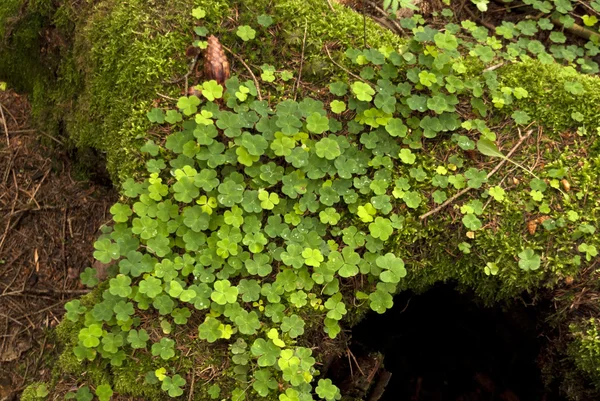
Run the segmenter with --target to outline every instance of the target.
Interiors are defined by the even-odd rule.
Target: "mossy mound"
[[[362,17],[341,6],[333,14],[325,2],[288,0],[271,5],[265,1],[232,4],[222,1],[136,1],[105,1],[82,5],[63,4],[55,8],[13,1],[0,8],[0,22],[6,44],[0,52],[0,76],[33,93],[33,102],[41,123],[50,129],[61,130],[79,147],[92,147],[106,153],[109,170],[117,185],[134,175],[143,162],[138,148],[150,131],[158,143],[166,133],[152,128],[146,113],[165,98],[178,98],[180,89],[166,82],[187,72],[189,60],[184,53],[191,39],[194,23],[190,15],[193,6],[202,6],[206,12],[206,26],[231,50],[254,67],[267,63],[279,68],[300,69],[308,88],[320,89],[336,75],[347,77],[322,51],[332,49],[332,58],[352,69],[357,68],[345,60],[338,50],[363,44]],[[518,169],[489,178],[490,187],[509,180],[513,183],[501,201],[493,202],[488,190],[483,201],[466,193],[450,206],[424,219],[404,206],[407,215],[392,250],[410,266],[408,278],[399,285],[421,292],[439,281],[455,281],[463,288],[473,289],[487,304],[514,298],[525,291],[535,294],[562,284],[592,262],[576,245],[595,243],[587,226],[598,225],[600,152],[595,139],[598,129],[600,80],[578,74],[572,69],[529,61],[502,66],[498,79],[505,86],[524,88],[530,95],[490,120],[489,125],[498,124],[497,134],[506,152],[520,140],[515,126],[500,127],[514,107],[524,110],[538,123],[529,143],[523,143],[513,157],[540,168],[546,181],[570,193],[569,201],[557,195],[546,198],[546,207],[534,198],[542,185],[531,186],[531,178]],[[76,381],[84,369],[88,382],[96,386],[109,382],[118,394],[154,399],[165,398],[165,394],[144,383],[144,374],[162,367],[161,361],[144,353],[120,368],[97,361],[82,366],[72,351],[84,322],[64,321],[58,331],[66,347],[53,385],[61,380],[63,372]],[[196,339],[187,341],[177,358],[168,363],[181,371],[224,372],[218,365],[226,360],[227,347],[210,346]],[[242,43],[235,33],[235,26],[250,24],[265,11],[279,22],[271,41],[257,40]],[[423,148],[419,162],[427,171],[436,171],[439,160],[447,160],[457,149],[448,142],[432,142]],[[370,47],[400,46],[405,42],[367,20],[366,39]],[[527,248],[544,256],[543,268],[532,272],[522,268],[517,255]],[[574,346],[570,354],[581,371],[595,373],[594,359]],[[464,214],[475,215],[490,225],[487,230],[468,230],[460,221]],[[470,162],[462,159],[449,164],[482,163],[490,171],[500,160],[487,161],[476,154]],[[394,177],[419,177],[408,162],[393,172]],[[99,290],[80,302],[91,309],[102,300]],[[418,186],[431,207],[431,185]],[[195,399],[208,399],[207,389],[200,385],[195,392]],[[367,307],[354,308],[349,323],[358,320]],[[267,101],[276,102],[283,94],[275,86]],[[228,386],[233,378],[204,376]],[[586,332],[585,345],[597,341],[597,333]],[[579,83],[581,90],[575,95],[565,84]],[[156,331],[162,330],[158,319],[151,324]],[[241,75],[245,73],[242,66],[236,65]]]

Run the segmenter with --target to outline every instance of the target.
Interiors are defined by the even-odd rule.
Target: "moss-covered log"
[[[238,2],[198,0],[166,0],[94,1],[77,3],[10,0],[0,5],[0,78],[31,94],[39,125],[69,138],[76,147],[92,147],[106,154],[108,167],[116,186],[135,174],[143,161],[139,148],[150,134],[160,138],[161,132],[152,131],[146,113],[164,98],[178,98],[182,89],[168,82],[185,74],[191,60],[185,56],[193,31],[192,7],[202,6],[206,12],[206,27],[230,49],[257,71],[262,64],[272,64],[279,69],[302,70],[302,78],[317,90],[329,83],[333,76],[348,77],[338,64],[354,68],[340,53],[348,47],[362,47],[364,39],[373,48],[401,46],[405,41],[367,19],[363,38],[363,17],[347,8],[336,5],[333,12],[325,1],[313,0],[301,2],[297,0]],[[534,141],[520,149],[522,160],[542,161],[564,171],[573,197],[568,203],[557,197],[547,201],[553,208],[547,217],[555,222],[547,231],[530,227],[541,225],[539,207],[528,197],[531,189],[523,185],[523,172],[512,171],[492,180],[494,184],[515,179],[505,202],[473,204],[468,194],[449,208],[426,219],[408,218],[394,248],[411,268],[401,287],[421,291],[440,281],[456,281],[463,289],[472,289],[487,303],[509,300],[526,291],[538,295],[576,277],[582,268],[592,263],[581,259],[574,243],[583,235],[578,221],[598,225],[600,153],[595,139],[600,119],[600,80],[554,64],[548,66],[535,61],[509,63],[498,69],[499,80],[504,86],[525,88],[530,97],[512,105],[526,111],[540,125]],[[153,399],[165,397],[156,387],[144,385],[143,375],[162,366],[161,361],[142,353],[135,362],[120,368],[88,363],[87,379],[95,384],[110,382],[117,393]],[[575,341],[568,351],[571,359],[583,375],[598,383],[597,328],[590,322],[581,329],[573,328]],[[67,346],[55,375],[68,375],[76,380],[83,370],[72,349],[82,324],[64,320],[58,333]],[[188,347],[194,358],[179,357],[180,370],[220,365],[227,348],[194,341]],[[269,39],[243,43],[235,35],[235,26],[249,24],[266,11],[278,22],[276,32],[260,32]],[[520,268],[516,256],[525,246],[545,254],[545,268],[531,273]],[[470,233],[460,222],[458,210],[463,207],[479,209],[479,219],[490,222],[487,230]],[[433,169],[441,149],[433,147],[423,151],[425,164]],[[503,143],[515,144],[515,129],[498,130]],[[90,309],[101,299],[99,290],[81,300]],[[195,399],[208,399],[207,388],[198,387],[195,392]],[[575,95],[565,84],[580,83],[581,90]],[[411,175],[408,164],[394,173],[399,176]],[[246,75],[245,67],[235,63],[238,74]],[[354,322],[366,310],[354,309]],[[275,92],[267,100],[276,101],[280,94]],[[482,69],[473,61],[472,69]],[[326,53],[331,52],[335,65]]]

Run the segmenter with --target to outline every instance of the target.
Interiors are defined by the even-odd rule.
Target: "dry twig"
[[[260,101],[264,100],[262,99],[260,87],[257,79],[255,75],[250,68],[240,56],[234,53],[234,52],[224,45],[221,46],[227,51],[234,57],[243,64],[248,71],[252,78],[254,82],[257,89],[257,92],[259,101]]]
[[[304,59],[305,49],[306,39],[308,26],[306,18],[305,20],[305,27],[303,39],[301,56],[299,69],[298,73],[298,77],[295,83],[294,94],[294,100],[296,100],[297,96],[297,92],[300,84],[301,78]]]
[[[487,176],[488,179],[498,171],[507,161],[512,155],[528,137],[532,134],[533,130],[529,130],[525,135],[521,137],[517,143],[509,152],[506,157],[501,160]],[[471,190],[472,188],[467,187],[456,194],[450,198],[442,204],[434,209],[420,216],[419,219],[423,220],[432,215],[437,213],[453,202],[460,197]]]

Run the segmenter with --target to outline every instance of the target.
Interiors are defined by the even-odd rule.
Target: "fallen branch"
[[[585,39],[590,40],[594,37],[600,41],[600,33],[591,30],[579,25],[575,23],[569,27],[565,27],[563,23],[559,19],[553,18],[552,22],[560,26],[573,34],[577,36]]]
[[[379,14],[386,18],[386,20],[390,22],[396,29],[401,34],[405,35],[406,33],[399,23],[391,18],[390,17],[389,13],[386,12],[375,3],[372,1],[368,0],[367,3],[373,7],[373,8],[379,12]]]
[[[527,138],[532,134],[533,130],[529,130],[525,135],[521,137],[517,143],[509,152],[506,157],[499,162],[494,168],[494,169],[487,174],[487,179],[494,175],[507,161]],[[420,216],[418,219],[423,220],[432,215],[437,213],[441,210],[472,189],[468,187],[460,191],[442,204],[434,209]]]

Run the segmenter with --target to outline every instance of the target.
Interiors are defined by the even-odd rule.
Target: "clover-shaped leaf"
[[[541,260],[540,256],[536,254],[534,250],[530,248],[527,248],[518,254],[519,260],[518,264],[520,268],[526,271],[537,270],[541,264]]]
[[[249,26],[247,25],[241,25],[243,26],[239,26],[236,32],[237,36],[241,38],[243,41],[247,41],[255,38],[256,34],[256,31]]]
[[[146,347],[146,344],[149,339],[148,333],[143,329],[137,330],[133,329],[128,332],[127,340],[130,344],[132,348],[137,349],[142,349]]]
[[[160,356],[162,360],[167,360],[175,356],[175,349],[174,351],[175,342],[174,340],[164,337],[158,343],[154,343],[151,348],[151,352],[153,356]]]
[[[377,313],[382,314],[388,309],[390,309],[393,305],[393,298],[388,292],[378,289],[369,295],[370,304],[370,308]]]
[[[147,118],[148,118],[150,122],[162,124],[165,120],[165,115],[162,109],[158,108],[153,108],[152,110],[147,113]]]
[[[358,100],[369,102],[373,99],[373,95],[375,94],[375,90],[369,85],[359,81],[355,81],[351,86],[351,90]]]
[[[192,16],[196,19],[201,19],[205,17],[206,16],[206,12],[203,8],[199,7],[192,9]]]
[[[130,295],[132,291],[131,284],[131,279],[127,276],[119,273],[116,277],[111,279],[110,282],[109,292],[114,295],[117,295],[121,297],[126,297]]]
[[[223,333],[222,332],[221,326],[223,326],[219,320],[211,316],[207,316],[204,322],[198,327],[199,333],[199,338],[208,341],[210,344],[220,339]]]
[[[341,150],[338,142],[326,136],[316,143],[315,148],[317,156],[321,158],[325,158],[328,160],[333,160],[341,155]]]
[[[86,312],[87,308],[81,304],[79,300],[73,300],[65,304],[65,309],[67,312],[65,315],[67,319],[73,322],[77,322],[79,320],[79,316]]]
[[[216,80],[210,80],[202,84],[202,94],[207,100],[212,102],[216,99],[220,99],[223,95],[223,87],[219,84],[218,84]]]
[[[178,108],[182,111],[185,116],[190,116],[196,113],[198,109],[197,107],[200,103],[200,99],[197,96],[193,95],[192,96],[186,97],[186,96],[179,98],[177,105]]]
[[[92,348],[97,347],[100,343],[100,338],[102,335],[102,327],[98,324],[91,324],[91,325],[80,330],[78,337],[79,341],[87,348]]]
[[[171,378],[167,376],[162,380],[161,388],[163,391],[167,391],[168,395],[173,398],[181,396],[183,393],[182,387],[186,385],[186,380],[177,374]]]
[[[118,301],[113,308],[113,310],[117,319],[118,320],[123,321],[127,321],[134,313],[134,308],[132,302]]]
[[[113,242],[109,238],[105,238],[99,240],[94,243],[94,247],[96,250],[93,255],[99,261],[106,264],[113,260],[117,260],[120,256],[120,250],[119,245]]]
[[[338,293],[331,297],[325,302],[324,306],[329,310],[327,314],[327,318],[333,319],[337,321],[341,320],[343,316],[347,313],[346,307],[342,300],[342,296],[341,293]]]
[[[113,391],[110,385],[108,384],[101,384],[96,387],[96,391],[95,392],[99,400],[100,401],[109,401],[113,395]]]
[[[315,390],[317,394],[321,399],[325,399],[327,401],[333,401],[341,399],[341,394],[339,388],[334,385],[330,379],[320,379],[317,386]]]
[[[281,325],[281,330],[286,333],[292,338],[296,338],[304,333],[305,321],[295,314],[290,315],[292,316],[287,317],[283,317]]]
[[[237,297],[239,292],[237,287],[232,287],[230,282],[227,280],[217,280],[214,284],[214,289],[211,295],[211,299],[215,302],[220,305],[225,305],[228,303],[233,303],[237,302]]]
[[[154,298],[162,293],[163,289],[161,280],[155,277],[149,276],[142,280],[139,284],[139,292],[146,295],[150,298]]]
[[[90,288],[93,287],[98,284],[99,281],[97,277],[97,270],[89,267],[86,267],[84,271],[80,274],[80,279],[83,284]]]
[[[374,221],[369,225],[369,231],[374,238],[382,239],[382,241],[386,241],[392,234],[394,230],[390,220],[386,218],[380,217],[376,217]]]
[[[398,283],[400,279],[406,276],[406,271],[403,260],[397,257],[393,253],[388,253],[383,256],[379,256],[376,260],[377,266],[384,270],[380,275],[380,279],[384,282],[389,283]]]
[[[310,115],[306,118],[307,124],[307,129],[311,132],[317,134],[321,134],[329,130],[329,120],[326,116],[322,116],[319,112],[315,112]]]
[[[253,343],[251,347],[251,351],[252,355],[258,357],[258,365],[262,367],[275,365],[276,362],[282,350],[274,344],[271,340],[266,341],[266,340],[262,338],[257,338]]]
[[[304,263],[309,266],[318,267],[324,260],[324,258],[321,252],[317,249],[306,248],[302,251],[301,255],[304,259]]]
[[[464,216],[463,215],[462,221],[463,223],[469,230],[474,231],[478,230],[482,227],[482,223],[476,215],[472,213],[469,213]]]

